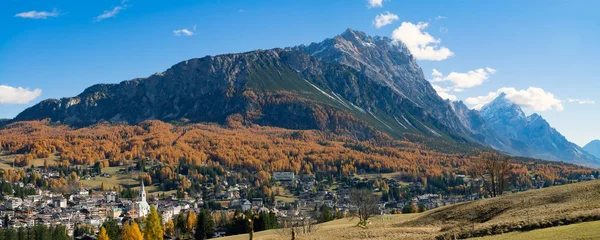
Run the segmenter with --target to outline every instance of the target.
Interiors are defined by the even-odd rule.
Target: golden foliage
[[[54,125],[41,121],[11,123],[0,130],[0,148],[15,154],[20,154],[20,164],[28,164],[34,157],[46,152],[58,153],[63,164],[93,164],[100,161],[103,168],[107,159],[110,165],[124,164],[147,157],[152,160],[156,159],[165,166],[151,176],[160,176],[159,182],[165,179],[174,180],[177,176],[175,168],[180,162],[197,165],[219,165],[229,169],[245,169],[257,173],[258,184],[269,180],[271,172],[280,171],[291,171],[297,173],[329,172],[348,176],[359,171],[388,173],[393,172],[400,172],[405,181],[418,181],[426,177],[439,176],[446,174],[467,174],[473,161],[479,161],[477,154],[451,154],[435,152],[418,143],[401,140],[382,138],[360,141],[354,138],[315,130],[291,130],[262,126],[241,127],[235,124],[235,129],[205,124],[193,124],[177,126],[159,121],[146,121],[134,126],[103,123],[83,128],[73,129],[63,125]],[[577,176],[590,173],[590,169],[573,165],[525,159],[513,161],[513,173],[520,177],[516,182],[527,183],[532,175],[548,180],[561,180],[568,176]],[[205,176],[193,172],[181,183],[186,184],[189,178],[201,178]],[[144,174],[140,177],[149,185],[152,180]],[[77,175],[70,178],[76,181]]]
[[[122,240],[143,240],[144,237],[140,230],[139,226],[138,225],[135,221],[133,221],[129,224],[125,223],[123,227],[122,236],[121,235]]]
[[[105,228],[103,227],[102,226],[98,235],[97,240],[110,240],[108,236]]]

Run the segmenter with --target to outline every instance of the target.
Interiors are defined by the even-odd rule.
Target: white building
[[[5,203],[5,208],[11,210],[13,210],[17,208],[23,204],[23,200],[19,198],[9,198]]]
[[[274,172],[272,178],[277,181],[293,181],[295,178],[295,176],[294,172]]]
[[[55,207],[62,208],[66,208],[67,206],[67,199],[61,196],[62,197],[55,197],[53,200],[53,204]]]
[[[146,193],[143,181],[143,179],[141,183],[141,188],[139,192],[139,196],[140,200],[141,201],[137,202],[137,207],[138,217],[145,217],[149,214],[150,210],[150,205],[147,203],[146,198]]]

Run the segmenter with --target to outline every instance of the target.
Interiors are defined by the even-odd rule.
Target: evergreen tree
[[[204,209],[202,209],[199,214],[197,218],[195,237],[196,240],[201,240],[210,238],[213,236],[215,228],[215,224],[211,215],[209,211]]]
[[[145,229],[144,234],[146,239],[149,240],[163,240],[164,233],[163,226],[162,226],[160,218],[154,205],[152,205],[148,216],[145,223]]]
[[[334,220],[334,216],[331,214],[331,210],[330,207],[324,206],[322,209],[321,213],[319,217],[319,221],[323,223],[324,222],[326,222]]]
[[[427,210],[424,204],[420,203],[418,206],[418,212],[425,212]]]
[[[27,231],[24,227],[20,227],[17,232],[18,240],[27,240]]]
[[[4,235],[6,240],[16,240],[17,238],[17,234],[15,230],[11,228],[5,230],[5,234]]]
[[[113,240],[117,240],[120,239],[121,234],[121,230],[117,221],[117,220],[110,218],[102,224],[102,227],[105,228],[107,234],[109,239]]]
[[[67,229],[65,226],[61,225],[57,226],[52,230],[52,240],[69,240],[72,238],[68,235],[67,231]]]
[[[188,233],[187,222],[185,217],[184,214],[179,214],[176,219],[175,223],[176,235],[180,236]]]

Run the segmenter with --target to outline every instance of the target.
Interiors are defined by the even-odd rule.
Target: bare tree
[[[358,215],[360,221],[359,221],[358,225],[363,227],[367,225],[368,219],[378,213],[378,209],[377,205],[379,198],[373,194],[370,190],[366,189],[353,189],[350,193],[350,203],[355,206],[356,206],[357,210],[356,214]]]
[[[481,178],[485,191],[492,197],[500,196],[508,186],[510,181],[512,166],[510,162],[510,158],[504,155],[486,152],[479,155],[480,159],[474,166],[471,174],[475,177]]]

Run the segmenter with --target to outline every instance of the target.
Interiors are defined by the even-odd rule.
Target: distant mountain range
[[[404,44],[385,37],[371,37],[362,32],[348,29],[344,33],[321,42],[282,49],[258,50],[244,53],[228,54],[192,59],[178,63],[164,72],[115,84],[100,84],[90,87],[76,97],[45,100],[23,111],[13,121],[46,119],[75,126],[84,126],[103,121],[116,121],[134,124],[150,119],[169,121],[187,120],[197,122],[256,124],[295,129],[318,129],[365,139],[379,136],[381,131],[395,138],[403,138],[417,134],[438,141],[464,143],[479,147],[489,146],[511,154],[590,165],[600,166],[600,161],[568,141],[538,115],[526,116],[518,106],[510,103],[502,96],[486,106],[480,111],[470,110],[461,102],[452,103],[441,99],[426,79],[416,61]]]
[[[516,155],[530,157],[559,161],[563,161],[590,166],[600,166],[600,160],[577,145],[569,141],[538,114],[534,114],[527,116],[519,106],[509,101],[503,92],[496,99],[482,107],[481,111],[470,110],[468,117],[458,114],[464,124],[477,126],[471,130],[486,136],[486,144],[501,151]],[[463,103],[454,103],[454,105],[459,105]]]

